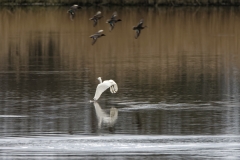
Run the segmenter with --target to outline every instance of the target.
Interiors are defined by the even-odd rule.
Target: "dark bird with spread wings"
[[[109,23],[110,25],[110,30],[109,28],[110,31],[113,30],[113,29],[115,25],[115,23],[116,23],[123,20],[119,19],[116,19],[117,16],[117,12],[114,12],[111,18],[106,21],[106,23]]]
[[[140,34],[142,29],[146,28],[148,26],[143,26],[143,19],[141,19],[138,25],[133,27],[133,31],[134,29],[136,32],[135,38],[137,39],[138,38]]]
[[[98,32],[90,36],[90,38],[92,38],[93,39],[92,44],[93,45],[94,45],[98,38],[102,37],[103,36],[107,36],[104,34],[102,34],[103,30],[99,30]]]
[[[88,20],[93,20],[93,25],[95,28],[96,24],[97,26],[98,20],[102,18],[101,11],[98,11],[93,17]]]
[[[81,7],[75,4],[76,5],[71,6],[69,10],[68,11],[69,14],[74,16],[77,9],[80,9]]]

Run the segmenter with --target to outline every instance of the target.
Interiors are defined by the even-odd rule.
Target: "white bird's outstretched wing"
[[[110,82],[114,85],[110,86],[110,92],[112,93],[116,93],[118,91],[118,87],[116,83],[114,83],[116,82],[112,80],[108,80],[113,82]]]
[[[94,98],[92,99],[97,100],[98,100],[102,93],[110,87],[112,86],[112,83],[109,81],[105,81],[102,83],[98,84],[95,94]]]

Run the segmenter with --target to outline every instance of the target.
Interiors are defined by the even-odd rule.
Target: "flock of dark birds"
[[[115,12],[111,15],[113,16],[105,22],[110,25],[110,31],[112,31],[113,30],[116,23],[123,20],[119,19],[116,19],[117,15],[117,12]],[[143,26],[143,19],[141,19],[137,26],[134,26],[133,29],[136,33],[135,36],[136,40],[138,38],[140,34],[142,29],[146,28],[148,26]],[[93,20],[93,26],[95,27],[100,19],[104,16],[101,15],[101,11],[98,11],[93,17],[88,20]],[[103,30],[99,30],[98,32],[89,37],[93,39],[92,44],[93,45],[94,45],[98,38],[102,37],[103,36],[107,36],[101,32],[103,32]],[[81,7],[77,5],[72,5],[68,11],[69,15],[70,13],[70,18],[73,19],[75,15],[76,10],[81,8]]]
[[[96,89],[95,95],[93,99],[94,101],[89,100],[91,101],[89,102],[96,102],[100,97],[103,92],[109,88],[111,93],[115,93],[118,91],[118,87],[117,83],[113,80],[108,80],[102,81],[101,77],[98,77],[99,83]],[[123,20],[119,19],[117,19],[117,12],[114,12],[111,17],[111,18],[106,21],[110,26],[110,29],[108,30],[112,31],[113,30],[116,23]],[[133,31],[134,29],[136,32],[135,38],[137,39],[138,38],[140,34],[142,29],[143,29],[148,26],[143,26],[143,19],[141,19],[138,25],[133,27]],[[88,19],[93,21],[93,26],[95,27],[98,23],[98,22],[103,16],[101,15],[101,11],[98,11],[93,17]],[[93,39],[92,44],[93,45],[94,45],[98,38],[99,38],[106,35],[102,33],[103,31],[104,30],[100,30],[97,32],[89,37]],[[80,8],[82,8],[81,7],[77,5],[72,5],[68,11],[69,15],[70,13],[70,18],[73,19],[75,15],[76,10]]]

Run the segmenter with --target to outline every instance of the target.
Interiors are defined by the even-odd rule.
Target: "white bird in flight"
[[[109,88],[110,88],[110,92],[112,93],[116,93],[118,91],[118,87],[115,81],[111,80],[106,80],[102,82],[102,81],[101,77],[98,77],[99,82],[100,82],[97,87],[96,90],[95,95],[93,99],[95,100],[93,101],[97,101],[103,92]]]

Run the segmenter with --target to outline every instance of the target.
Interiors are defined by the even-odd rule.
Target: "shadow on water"
[[[85,141],[76,140],[89,136],[95,140],[104,137],[101,144],[106,147],[109,143],[104,144],[114,136],[112,154],[120,147],[115,144],[120,136],[124,140],[131,136],[129,143],[121,143],[120,148],[138,146],[140,148],[132,148],[131,154],[155,155],[153,148],[161,155],[166,147],[170,150],[169,155],[175,154],[184,159],[194,156],[204,156],[209,157],[219,154],[218,149],[222,151],[219,157],[227,158],[234,154],[239,158],[239,154],[235,152],[240,147],[233,141],[222,145],[230,145],[231,150],[217,146],[217,148],[211,147],[216,143],[204,144],[202,149],[201,143],[189,135],[199,135],[202,142],[212,136],[223,135],[225,140],[233,140],[230,135],[239,136],[240,131],[239,86],[239,59],[240,12],[238,7],[162,7],[158,8],[136,7],[96,7],[84,8],[77,11],[75,17],[70,18],[67,13],[68,7],[0,7],[0,16],[0,115],[1,137],[0,142],[1,153],[19,151],[19,154],[31,152],[31,145],[35,151],[42,148],[35,144],[47,139],[46,143],[42,143],[44,148],[52,147],[50,156],[65,150],[67,155],[76,155],[75,152],[85,152],[84,148],[79,148]],[[114,79],[119,86],[119,90],[115,95],[105,91],[96,104],[88,103],[93,98],[99,75],[104,79]],[[156,137],[156,141],[164,137],[164,135],[170,135],[170,140],[164,146],[150,143],[143,147],[139,144],[146,139]],[[105,22],[115,11],[119,12],[117,16],[123,20],[117,23],[113,30],[109,33],[109,25]],[[138,39],[134,39],[135,33],[132,27],[136,25],[142,17],[148,27],[142,31]],[[176,142],[175,135],[184,138],[190,138],[184,149],[185,155],[180,154],[182,146],[178,144],[171,146],[172,142]],[[89,36],[102,29],[107,36],[100,38],[92,47]],[[103,17],[94,28],[89,18],[101,9]],[[86,154],[98,153],[98,145],[94,142],[87,146]],[[146,152],[142,151],[149,147],[153,150]],[[50,139],[57,139],[51,146]],[[68,139],[72,136],[76,136],[74,141]],[[43,148],[42,153],[48,155],[47,151]],[[197,150],[191,150],[191,146],[196,146]],[[37,141],[29,139],[32,143],[27,140],[30,136]],[[220,137],[216,142],[223,142]],[[64,148],[65,141],[69,145]],[[22,150],[21,146],[28,148]],[[124,151],[119,155],[124,155]]]

